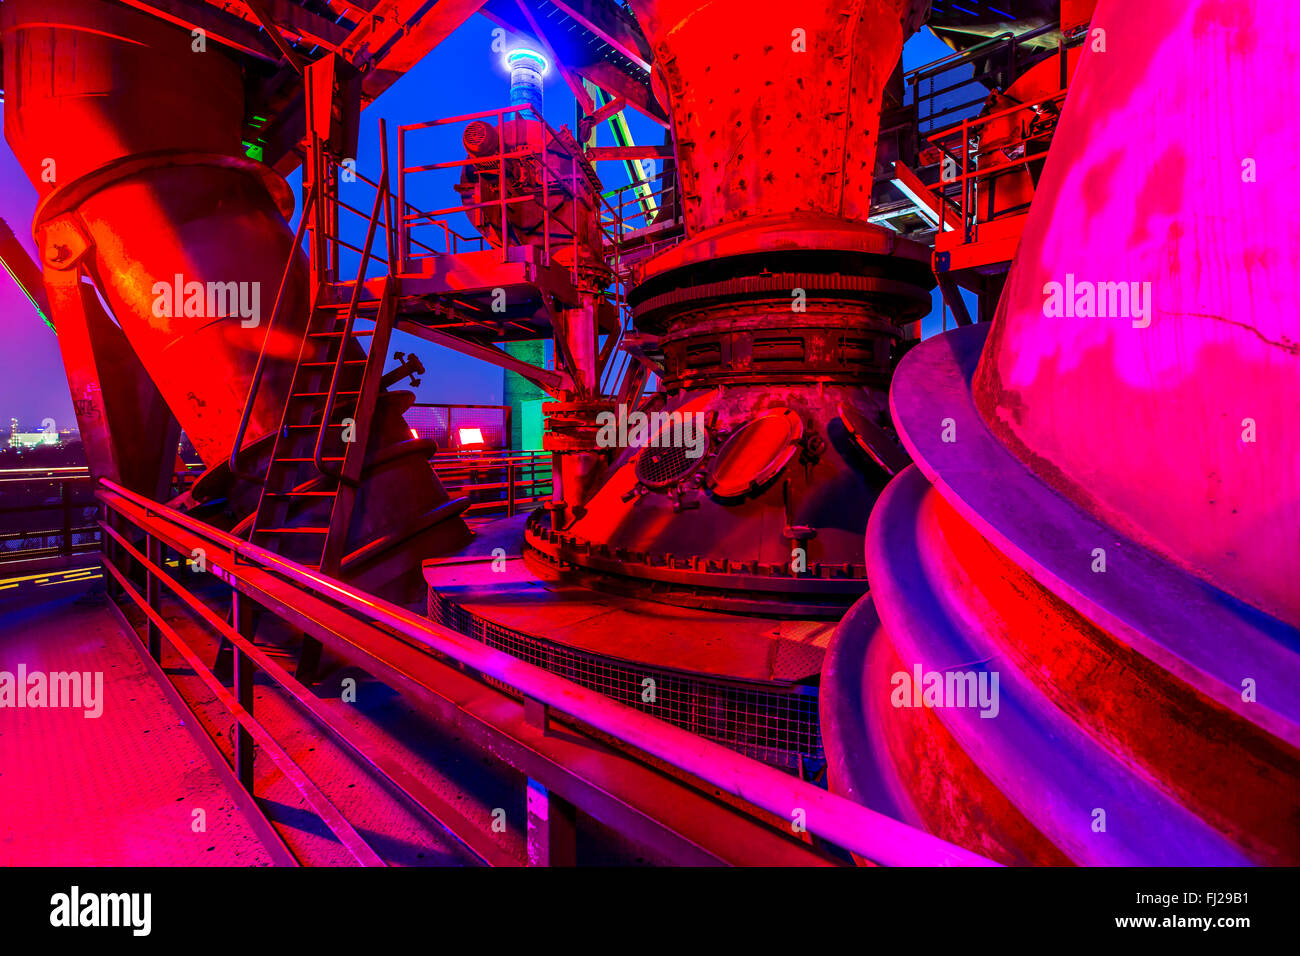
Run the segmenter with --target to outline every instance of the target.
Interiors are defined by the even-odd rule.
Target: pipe
[[[176,512],[161,511],[156,503],[109,480],[101,480],[102,487],[157,516],[230,550],[232,554],[275,570],[297,584],[390,628],[434,651],[496,679],[535,699],[695,776],[706,783],[786,820],[797,810],[806,810],[807,829],[846,849],[886,865],[997,865],[972,853],[656,719],[384,601]],[[101,499],[111,506],[111,499],[101,493]]]

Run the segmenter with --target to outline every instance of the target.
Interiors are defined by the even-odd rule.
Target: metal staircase
[[[355,283],[348,303],[318,302],[309,318],[252,528],[251,541],[333,576],[339,572],[383,376],[383,370],[396,310],[398,279],[385,276],[379,301],[362,305],[358,300],[362,283]],[[356,330],[362,308],[374,312],[372,330]],[[362,348],[361,337],[371,338],[369,353]],[[322,288],[329,295],[339,286],[327,285]]]

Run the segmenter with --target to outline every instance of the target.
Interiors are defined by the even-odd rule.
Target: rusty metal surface
[[[786,0],[739,3],[730,0],[633,0],[632,6],[655,55],[654,74],[666,96],[674,124],[687,230],[692,235],[735,219],[802,212],[865,221],[868,217],[882,92],[907,37],[918,25],[926,4],[903,0],[874,0],[868,3],[836,2],[801,10],[796,21],[805,43],[802,51],[793,32],[737,29],[737,22],[793,23]]]
[[[984,422],[969,389],[989,326],[977,325],[922,343],[901,364],[891,402],[900,433],[919,468],[962,516],[1042,587],[1218,704],[1294,746],[1300,746],[1300,634],[1286,623],[1267,616],[1173,564],[1063,496],[1024,465]],[[962,439],[946,443],[935,422],[951,417]],[[1243,701],[1241,679],[1248,676],[1258,684],[1259,700]],[[1096,546],[1104,548],[1106,573],[1093,572]]]
[[[291,233],[266,186],[246,168],[239,168],[242,89],[237,63],[218,50],[191,57],[189,34],[127,7],[88,0],[59,0],[57,6],[19,2],[5,6],[7,107],[6,137],[42,198],[35,231],[45,265],[61,268],[82,253],[133,350],[204,461],[212,465],[229,454],[246,390],[268,324],[246,327],[238,316],[185,316],[173,308],[159,315],[154,282],[245,283],[260,290],[261,307],[268,313],[291,245]],[[275,346],[262,401],[254,411],[254,435],[274,429],[284,391],[295,327],[302,328],[306,293],[301,270],[290,286],[280,348]],[[72,248],[56,229],[80,235],[84,249]],[[55,162],[54,182],[46,178],[45,159]],[[214,241],[214,235],[238,236],[237,241]],[[162,75],[173,75],[176,82],[157,83]],[[188,68],[174,69],[179,57]]]
[[[546,568],[516,559],[496,563],[489,553],[476,563],[436,564],[426,567],[425,576],[430,586],[458,607],[498,625],[578,649],[625,661],[742,680],[796,682],[816,676],[834,624],[822,621],[779,620],[680,607],[604,592],[595,592]]]

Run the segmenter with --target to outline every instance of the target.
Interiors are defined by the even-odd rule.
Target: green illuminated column
[[[504,374],[502,403],[511,408],[511,425],[510,450],[541,450],[542,420],[541,403],[549,397],[544,390],[513,371],[505,370]],[[505,351],[512,357],[539,367],[546,367],[546,342],[542,340],[505,343]]]

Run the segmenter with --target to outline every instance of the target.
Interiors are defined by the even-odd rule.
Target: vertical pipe
[[[406,175],[405,154],[405,137],[406,127],[399,125],[397,138],[398,164],[397,174],[398,178],[398,229],[399,233],[398,252],[398,274],[407,274],[407,258],[409,254],[409,224],[406,200],[405,179]]]

